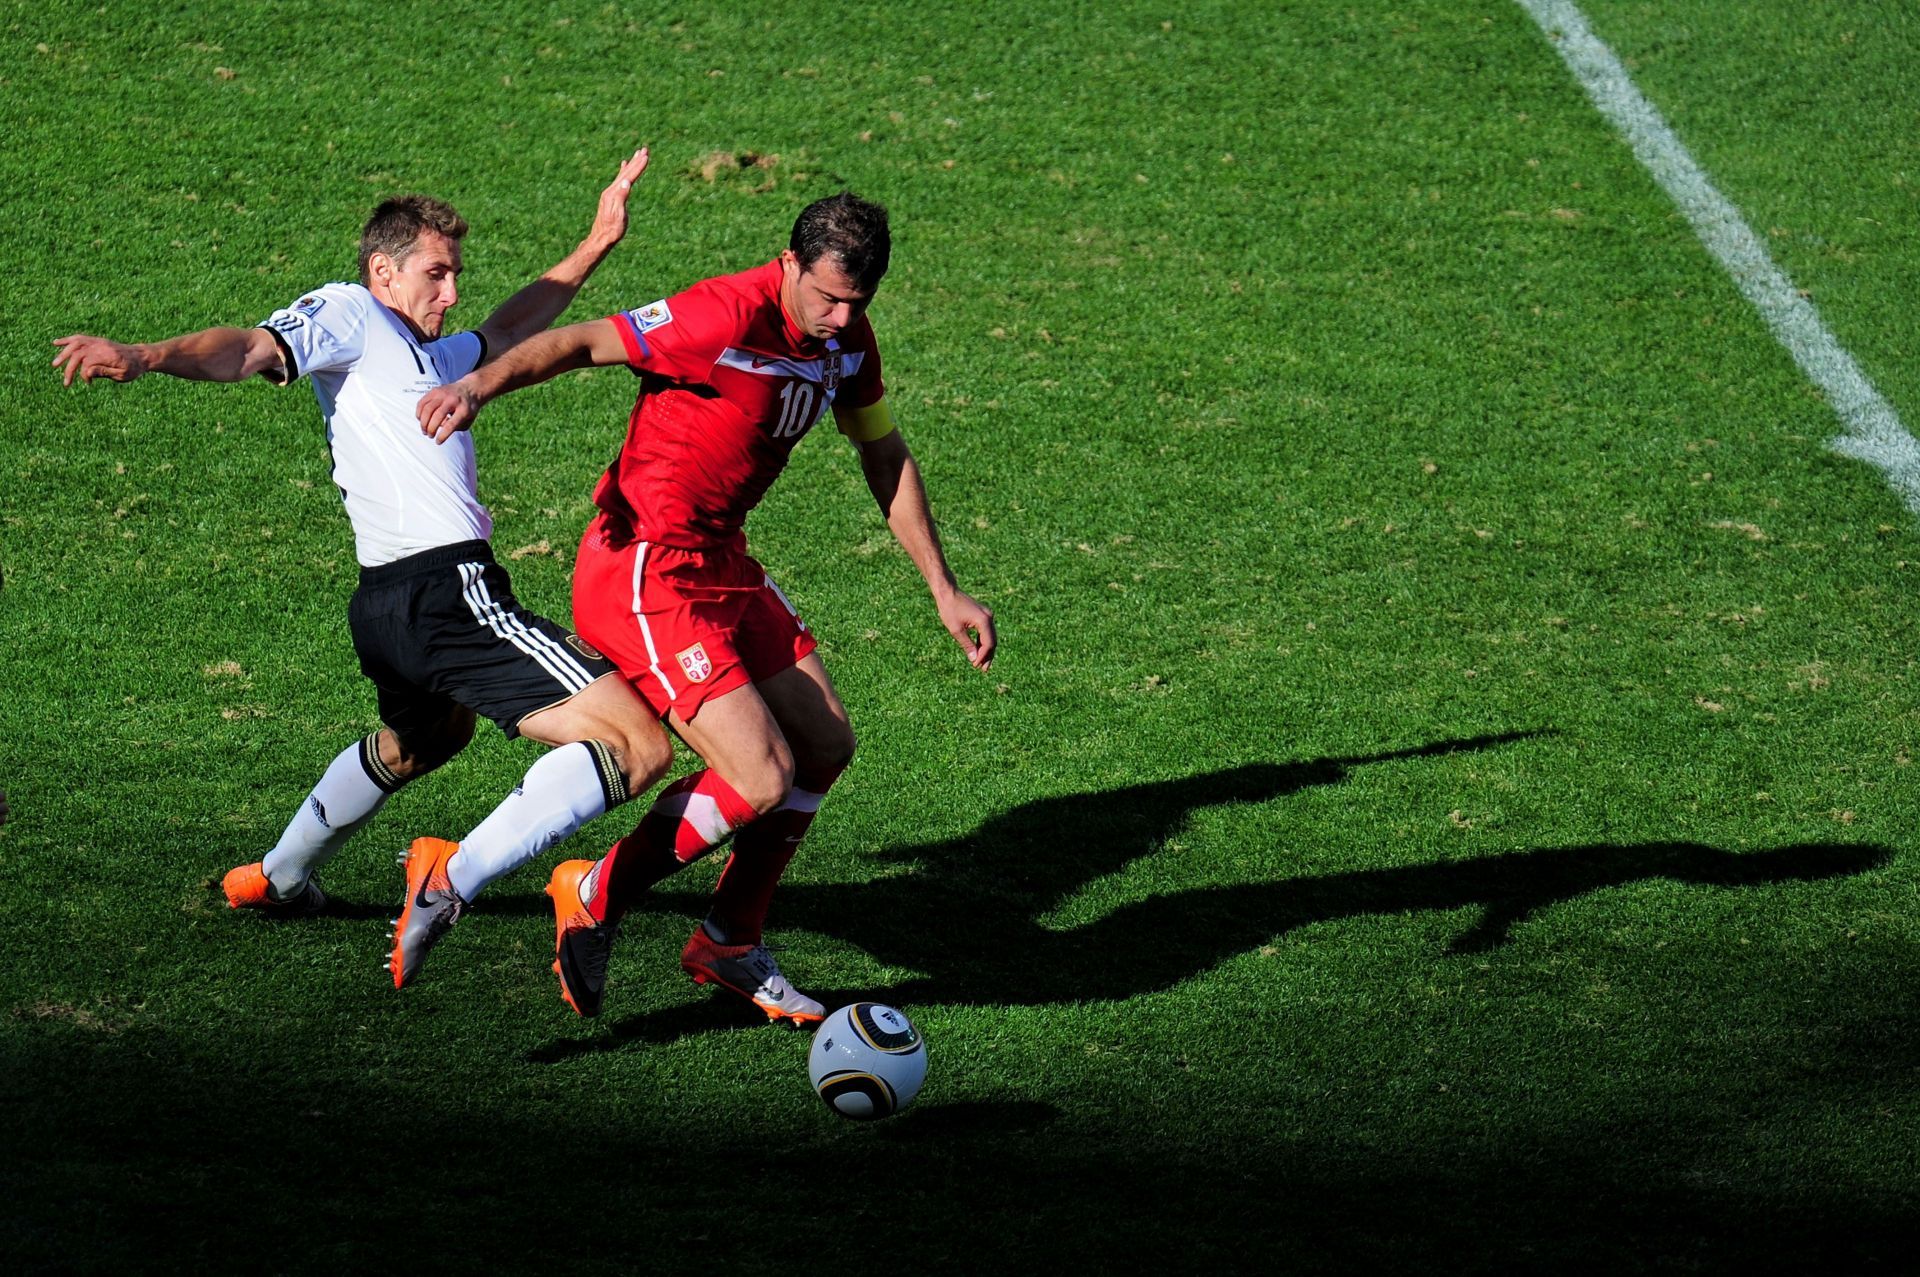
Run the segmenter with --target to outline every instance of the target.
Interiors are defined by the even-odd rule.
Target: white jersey
[[[478,499],[474,442],[465,430],[439,445],[421,431],[414,412],[422,394],[471,372],[485,357],[484,339],[468,331],[421,344],[404,322],[360,284],[330,283],[273,314],[260,325],[276,337],[287,365],[285,384],[308,375],[326,423],[335,476],[354,531],[358,563],[371,568],[439,546],[491,537],[491,516]]]

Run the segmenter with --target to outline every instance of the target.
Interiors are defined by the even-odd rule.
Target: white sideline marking
[[[1867,462],[1882,472],[1910,511],[1920,517],[1920,446],[1891,407],[1824,324],[1815,308],[1773,263],[1763,243],[1732,204],[1721,195],[1657,111],[1638,90],[1612,50],[1591,31],[1577,5],[1568,0],[1517,0],[1543,30],[1597,107],[1625,137],[1636,156],[1680,208],[1698,235],[1812,382],[1824,393],[1843,424],[1843,434],[1828,442],[1833,451]]]

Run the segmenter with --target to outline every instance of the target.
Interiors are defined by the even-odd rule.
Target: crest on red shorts
[[[683,670],[691,681],[696,683],[704,681],[712,672],[712,664],[701,643],[697,643],[678,652],[678,660]]]

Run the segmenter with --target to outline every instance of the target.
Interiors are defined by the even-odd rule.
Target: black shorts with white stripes
[[[380,718],[405,741],[440,727],[456,703],[494,721],[511,739],[525,717],[568,699],[616,667],[571,631],[520,606],[506,571],[495,562],[487,542],[476,540],[428,550],[379,567],[364,568],[348,611],[351,633],[363,672],[377,687]]]

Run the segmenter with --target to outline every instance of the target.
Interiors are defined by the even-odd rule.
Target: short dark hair
[[[368,281],[370,259],[376,253],[384,253],[400,265],[413,252],[423,231],[433,231],[458,244],[467,232],[469,226],[450,204],[430,196],[413,194],[389,198],[379,204],[363,228],[359,246],[359,263],[362,282]]]
[[[789,246],[803,270],[809,269],[824,255],[833,255],[843,271],[865,291],[877,286],[889,266],[890,236],[886,209],[845,190],[840,194],[813,202],[801,212],[793,227]]]

